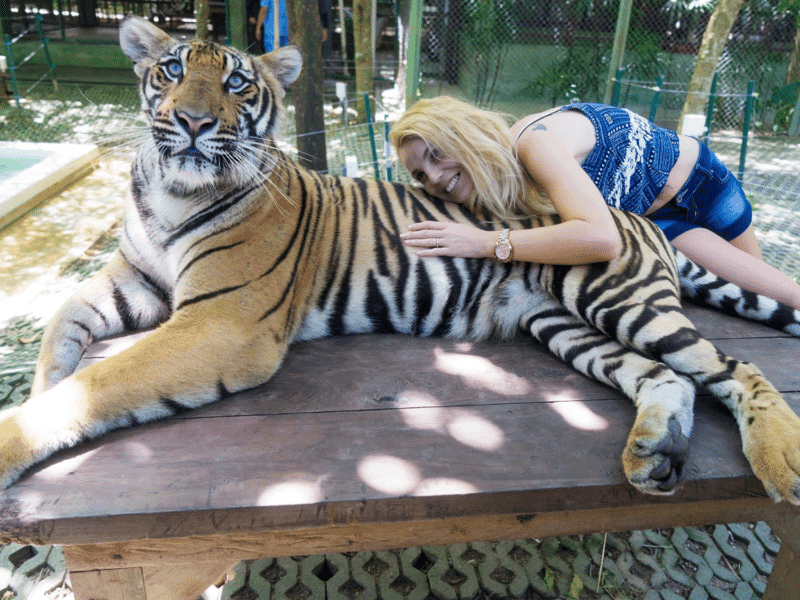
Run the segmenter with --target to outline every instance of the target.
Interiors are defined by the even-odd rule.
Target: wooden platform
[[[358,336],[299,344],[290,354],[277,376],[267,386],[170,420],[117,432],[59,455],[0,495],[0,525],[5,541],[63,544],[77,598],[193,599],[240,559],[295,555],[652,528],[766,520],[784,541],[764,599],[797,599],[800,568],[800,509],[768,500],[743,457],[733,419],[713,399],[700,395],[686,481],[673,497],[642,496],[626,483],[619,458],[635,413],[628,399],[571,371],[531,341],[482,345],[396,336]],[[800,340],[757,325],[698,309],[688,310],[705,335],[730,355],[754,361],[800,413]],[[128,339],[94,345],[91,356],[103,356]]]

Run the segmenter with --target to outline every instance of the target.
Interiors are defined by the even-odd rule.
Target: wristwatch
[[[509,238],[510,228],[506,228],[501,231],[499,238],[494,247],[494,254],[498,261],[505,263],[509,262],[513,260],[513,247]]]

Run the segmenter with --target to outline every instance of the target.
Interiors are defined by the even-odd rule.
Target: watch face
[[[504,243],[496,245],[495,250],[495,255],[497,259],[502,261],[510,259],[511,249],[510,244]]]

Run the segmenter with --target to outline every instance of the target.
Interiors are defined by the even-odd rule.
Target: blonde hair
[[[547,212],[546,205],[534,187],[527,180],[509,138],[509,127],[505,116],[477,108],[469,104],[447,96],[419,100],[400,117],[390,130],[389,140],[396,149],[413,138],[422,139],[426,144],[435,146],[445,155],[461,164],[471,177],[476,191],[466,204],[471,211],[487,210],[494,216],[501,219],[514,219],[533,212]]]

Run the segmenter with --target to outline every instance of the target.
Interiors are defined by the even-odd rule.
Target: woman
[[[415,223],[400,237],[407,246],[419,248],[419,256],[495,257],[548,264],[581,264],[611,260],[620,253],[621,239],[608,209],[609,205],[641,214],[655,222],[677,249],[712,272],[737,285],[800,309],[800,287],[789,277],[764,262],[751,224],[752,208],[735,177],[703,143],[655,125],[629,111],[599,104],[576,104],[525,117],[509,128],[503,117],[448,97],[417,101],[394,125],[389,135],[401,162],[428,193],[443,200],[466,204],[472,211],[484,208],[501,220],[552,209],[563,219],[559,225],[500,234],[461,224],[434,222]],[[510,256],[496,255],[496,249]]]

